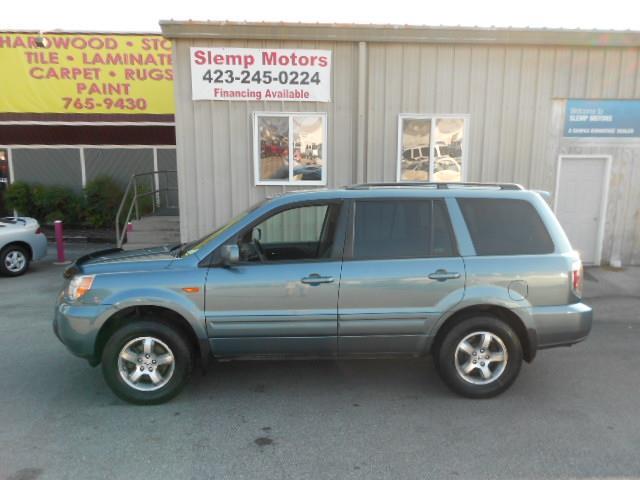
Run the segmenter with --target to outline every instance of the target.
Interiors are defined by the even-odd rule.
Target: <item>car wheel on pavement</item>
[[[507,389],[515,380],[522,364],[523,352],[518,336],[511,327],[501,320],[490,316],[478,316],[465,319],[452,328],[446,335],[436,351],[437,358],[436,363],[439,374],[445,383],[455,392],[468,398],[487,398],[495,396]]]
[[[138,404],[155,404],[162,403],[177,395],[187,382],[192,370],[193,356],[189,344],[182,334],[166,324],[149,320],[141,320],[126,325],[115,331],[105,345],[102,355],[102,369],[106,382],[115,394],[125,401]]]
[[[8,245],[0,251],[0,272],[5,275],[10,276],[19,276],[27,271],[29,264],[29,258],[28,251],[24,247],[17,245]]]

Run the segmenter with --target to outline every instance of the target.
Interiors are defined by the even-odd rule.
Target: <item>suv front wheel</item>
[[[146,320],[130,323],[115,331],[106,343],[102,356],[102,369],[106,382],[115,394],[125,401],[138,404],[156,404],[164,402],[177,395],[186,383],[191,373],[193,362],[189,344],[179,332],[165,324]]]
[[[498,395],[508,388],[515,380],[522,364],[523,352],[518,336],[511,327],[501,320],[488,316],[479,316],[465,319],[452,328],[446,335],[436,353],[437,357],[436,362],[441,379],[455,392],[470,398],[488,398]]]

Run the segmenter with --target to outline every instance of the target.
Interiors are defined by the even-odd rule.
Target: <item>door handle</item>
[[[316,285],[324,283],[330,283],[334,282],[334,278],[330,276],[322,276],[316,273],[313,273],[308,276],[301,279],[301,282],[305,284]]]
[[[439,269],[434,272],[428,275],[429,278],[439,281],[445,281],[451,279],[455,279],[460,278],[461,274],[457,272],[448,272],[443,269]]]

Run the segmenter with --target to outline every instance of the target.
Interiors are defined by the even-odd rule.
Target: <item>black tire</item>
[[[18,245],[8,245],[0,251],[0,273],[6,276],[18,276],[24,274],[28,270],[30,261],[29,260],[29,252],[25,247]],[[24,265],[18,270],[14,270],[9,268],[6,263],[9,256],[15,253],[21,255],[24,260]]]
[[[435,348],[435,362],[439,375],[451,390],[463,396],[470,398],[489,398],[500,394],[512,385],[519,373],[522,364],[523,352],[518,336],[510,326],[500,319],[490,316],[478,316],[465,319],[452,328],[445,336],[441,343]],[[485,380],[477,369],[467,376],[478,376],[478,381],[489,381],[489,383],[481,384],[476,384],[466,380],[456,366],[456,351],[459,344],[467,337],[477,332],[489,332],[501,340],[506,350],[506,364],[502,372],[494,380]],[[497,340],[492,340],[492,348],[502,349]],[[499,364],[492,364],[492,375],[500,368]],[[461,351],[459,353],[459,364],[466,354]],[[477,348],[476,355],[480,355],[479,344]],[[468,354],[468,360],[476,358]],[[476,337],[471,337],[469,341],[473,341]]]
[[[140,320],[126,325],[114,332],[105,345],[102,355],[102,371],[107,384],[116,395],[125,401],[136,404],[158,404],[168,401],[179,393],[188,381],[193,367],[193,354],[188,342],[181,333],[164,323],[150,320]],[[157,390],[145,391],[140,390],[128,384],[120,373],[118,363],[120,353],[127,344],[140,337],[151,337],[158,340],[166,345],[173,356],[174,365],[173,373],[169,375],[167,383]],[[134,364],[125,364],[130,368]],[[160,347],[154,347],[164,349],[159,343]],[[131,371],[138,368],[134,367]],[[151,382],[150,378],[146,381]]]

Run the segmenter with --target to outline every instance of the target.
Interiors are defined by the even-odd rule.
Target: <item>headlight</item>
[[[67,296],[70,300],[74,301],[82,297],[91,289],[94,279],[95,275],[79,275],[73,277],[68,286],[67,291]]]

